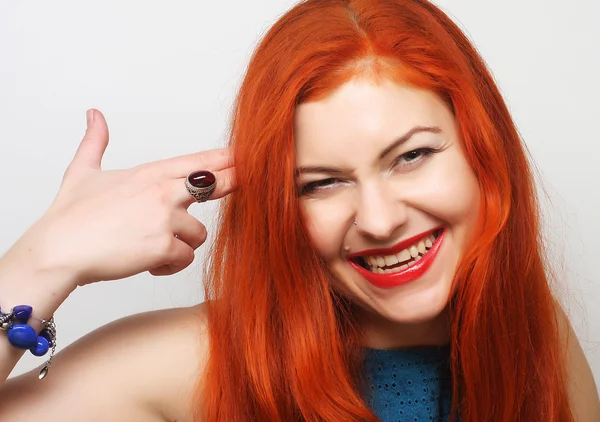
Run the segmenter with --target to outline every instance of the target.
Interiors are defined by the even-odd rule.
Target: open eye
[[[400,156],[394,161],[393,166],[396,167],[401,167],[401,168],[414,165],[423,160],[427,158],[433,154],[439,152],[441,149],[429,148],[420,148],[408,152]]]

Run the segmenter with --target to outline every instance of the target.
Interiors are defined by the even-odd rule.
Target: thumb
[[[87,124],[87,129],[83,139],[80,144],[71,163],[70,167],[74,167],[77,170],[100,170],[101,166],[102,158],[107,147],[109,139],[109,134],[107,124],[103,115],[99,110],[91,109],[86,112]]]

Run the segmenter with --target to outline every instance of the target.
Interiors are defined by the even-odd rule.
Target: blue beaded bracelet
[[[48,320],[41,320],[42,324],[42,329],[38,335],[34,328],[27,324],[32,315],[33,311],[32,307],[28,305],[15,306],[9,313],[2,313],[0,308],[0,329],[6,331],[9,343],[16,348],[29,351],[36,356],[44,356],[51,348],[51,354],[49,359],[40,372],[39,379],[44,379],[49,370],[56,347],[56,328],[53,316]]]

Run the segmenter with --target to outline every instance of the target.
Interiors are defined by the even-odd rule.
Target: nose
[[[403,200],[385,180],[379,180],[379,181],[364,185],[359,190],[355,219],[356,223],[356,228],[361,235],[377,240],[389,240],[397,230],[405,224],[407,219],[407,206]]]

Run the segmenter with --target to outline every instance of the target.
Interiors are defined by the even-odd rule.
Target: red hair
[[[202,420],[206,422],[259,421],[377,421],[360,394],[360,326],[353,316],[351,305],[331,289],[331,276],[306,234],[296,190],[293,121],[297,104],[322,98],[355,76],[383,77],[438,93],[453,111],[464,143],[464,151],[481,187],[481,213],[470,249],[465,253],[455,277],[456,294],[451,298],[452,330],[453,413],[464,422],[573,421],[567,397],[563,350],[557,329],[556,308],[548,283],[541,247],[535,188],[524,147],[498,89],[479,54],[456,25],[441,10],[425,0],[307,0],[294,7],[271,28],[253,55],[236,103],[231,140],[235,153],[238,190],[225,200],[206,283],[211,351],[197,395]]]

